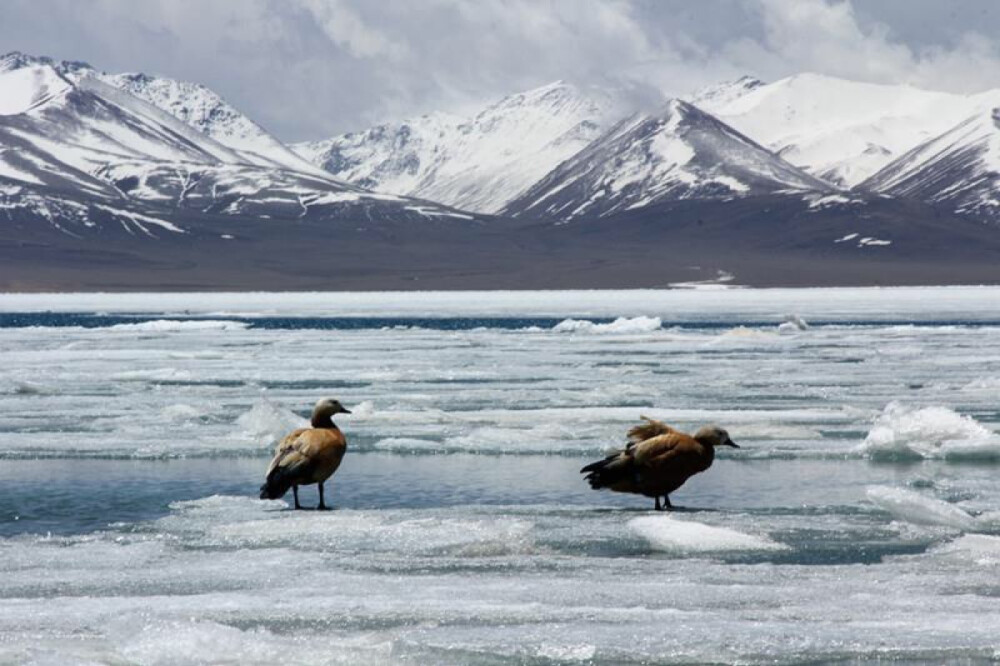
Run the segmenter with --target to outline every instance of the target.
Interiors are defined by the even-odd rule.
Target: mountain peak
[[[494,213],[600,134],[614,106],[610,95],[560,80],[504,97],[485,106],[471,117],[462,118],[449,114],[436,114],[383,125],[321,141],[298,144],[294,148],[313,163],[350,182],[382,192],[415,196],[478,212]]]
[[[821,182],[791,165],[704,111],[684,100],[672,99],[657,115],[636,115],[619,123],[578,154],[568,160],[505,209],[510,214],[570,219],[583,216],[604,216],[660,202],[681,199],[706,199],[767,194],[790,190],[825,191],[830,189]]]
[[[716,106],[722,106],[742,97],[752,91],[766,84],[759,79],[749,75],[743,75],[737,79],[703,87],[685,98],[695,105]]]
[[[508,109],[522,107],[544,107],[553,108],[571,104],[589,103],[590,102],[578,87],[562,80],[558,80],[548,84],[506,96],[486,107],[479,115],[496,113]]]
[[[947,131],[915,147],[893,161],[861,184],[860,187],[892,196],[915,199],[934,204],[945,204],[958,212],[993,221],[1000,210],[1000,107],[990,107],[980,111],[962,121]]]
[[[38,56],[15,50],[0,56],[0,72],[11,71],[22,68],[36,66],[48,66],[63,75],[92,71],[93,67],[88,63],[81,61],[73,61],[57,60],[47,56]]]

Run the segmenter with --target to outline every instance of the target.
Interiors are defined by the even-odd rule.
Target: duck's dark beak
[[[341,407],[340,413],[349,414],[353,413],[352,412],[346,408]]]
[[[729,439],[728,438],[724,444],[724,445],[729,446],[733,448],[741,448],[740,446],[736,444],[733,440]]]

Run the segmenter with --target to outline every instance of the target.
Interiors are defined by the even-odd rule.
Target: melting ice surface
[[[1000,402],[1000,289],[962,289],[404,294],[0,295],[0,663],[77,664],[289,663],[534,664],[609,663],[988,663],[1000,658],[1000,483]],[[714,466],[672,495],[677,512],[653,514],[651,499],[590,492],[576,470],[617,444],[641,413],[689,430],[710,421],[724,425],[744,449],[721,452]],[[326,395],[342,399],[355,413],[341,419],[352,449],[328,491],[336,512],[290,512],[285,501],[259,502],[255,494],[275,438],[303,423],[309,404]]]

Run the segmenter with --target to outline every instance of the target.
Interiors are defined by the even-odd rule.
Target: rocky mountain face
[[[861,184],[861,188],[898,198],[914,199],[934,204],[993,223],[1000,219],[1000,108],[994,108],[974,114],[954,127],[908,151]]]

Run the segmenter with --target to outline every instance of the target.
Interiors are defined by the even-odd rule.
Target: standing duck
[[[319,502],[317,509],[326,511],[323,483],[337,470],[346,451],[346,437],[332,421],[332,416],[339,413],[350,414],[349,410],[343,407],[339,401],[327,398],[317,402],[313,409],[310,428],[296,429],[281,440],[267,471],[265,483],[260,488],[260,499],[276,499],[285,495],[290,487],[294,491],[294,509],[301,509],[297,490],[300,485],[318,484]]]
[[[642,417],[647,422],[632,428],[628,431],[629,444],[625,448],[580,469],[593,489],[609,488],[613,491],[639,494],[655,498],[655,510],[672,508],[668,495],[680,487],[692,476],[711,467],[717,446],[740,447],[731,440],[727,431],[717,426],[704,426],[691,437],[659,421]],[[664,505],[659,501],[662,495],[664,499]]]

